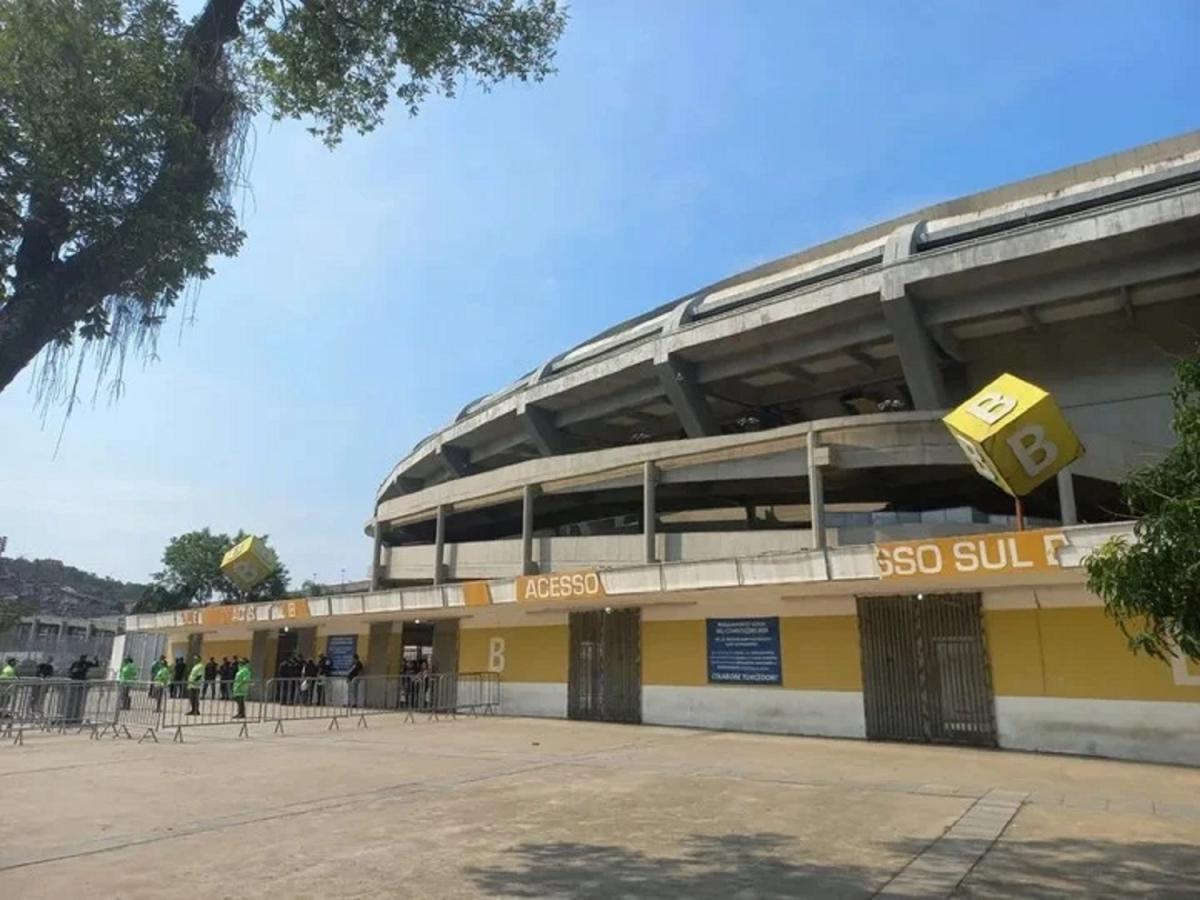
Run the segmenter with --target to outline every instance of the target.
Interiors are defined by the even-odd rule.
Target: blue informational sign
[[[775,617],[737,618],[707,619],[708,682],[713,683],[730,684],[781,685],[781,661],[779,631],[779,619]]]
[[[357,650],[357,635],[330,635],[327,639],[326,654],[330,661],[333,674],[339,676],[344,676],[350,669]]]

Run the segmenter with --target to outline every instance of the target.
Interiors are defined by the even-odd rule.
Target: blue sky
[[[295,124],[258,123],[245,223],[250,238],[238,259],[218,261],[190,325],[175,317],[163,332],[158,363],[128,366],[124,398],[76,410],[55,458],[61,411],[42,424],[24,376],[0,396],[0,535],[9,535],[9,555],[50,556],[118,578],[143,579],[155,570],[168,537],[198,527],[268,533],[296,579],[362,577],[371,551],[362,531],[377,485],[396,460],[465,404],[596,331],[725,275],[917,207],[1199,127],[1200,3],[842,3],[693,0],[583,0],[575,4],[553,80],[431,102],[415,120],[396,109],[385,127],[330,153]]]

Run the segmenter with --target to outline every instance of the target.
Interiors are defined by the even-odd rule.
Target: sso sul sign
[[[597,571],[579,571],[517,577],[516,582],[516,595],[519,602],[580,601],[603,600],[607,595]]]
[[[1004,374],[945,416],[943,421],[977,472],[1014,497],[1024,496],[1083,454],[1084,449],[1052,397],[1045,390],[1009,374]]]
[[[957,578],[984,575],[1046,572],[1059,569],[1058,550],[1069,542],[1061,531],[1042,530],[961,537],[882,543],[875,545],[875,555],[881,579],[930,578]]]

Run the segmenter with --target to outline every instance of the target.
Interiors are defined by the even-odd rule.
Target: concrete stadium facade
[[[504,712],[790,733],[967,743],[1200,764],[1200,665],[1136,658],[1087,586],[1082,561],[1103,539],[1133,535],[1128,523],[1114,522],[1122,477],[1169,449],[1173,359],[1193,349],[1200,326],[1200,136],[1197,132],[915,212],[694,291],[553,357],[520,380],[471,404],[397,463],[379,487],[366,529],[373,541],[369,590],[217,615],[208,610],[130,617],[129,629],[165,631],[180,649],[252,656],[256,671],[270,674],[284,644],[317,653],[333,636],[353,637],[373,675],[394,674],[415,645],[430,648],[440,670],[500,672]],[[1011,501],[974,472],[939,420],[945,411],[1006,370],[1050,390],[1087,447],[1087,455],[1027,499],[1031,531],[1013,532]]]

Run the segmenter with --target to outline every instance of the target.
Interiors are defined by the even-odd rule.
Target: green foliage
[[[1177,383],[1173,393],[1176,444],[1162,461],[1136,472],[1123,487],[1130,513],[1137,518],[1134,543],[1114,538],[1092,554],[1086,562],[1089,589],[1104,599],[1108,611],[1124,629],[1132,649],[1162,659],[1181,653],[1200,660],[1200,354],[1181,360],[1176,367]]]
[[[256,68],[275,116],[314,120],[312,130],[332,146],[348,128],[367,133],[379,124],[392,94],[414,114],[432,91],[454,97],[458,78],[471,77],[485,88],[509,78],[540,81],[552,72],[553,48],[565,24],[565,15],[554,0],[522,2],[515,0],[316,0],[291,7],[283,17],[275,17],[275,0],[262,0],[248,19],[263,32],[265,52],[257,59]]]
[[[189,284],[211,275],[210,258],[237,254],[243,240],[231,196],[243,183],[242,146],[250,118],[264,107],[276,118],[300,118],[331,147],[349,130],[367,133],[378,125],[393,95],[413,114],[431,94],[453,95],[461,81],[472,80],[485,89],[504,79],[540,80],[548,75],[566,16],[554,0],[209,0],[191,23],[182,20],[175,0],[0,0],[0,391],[44,347],[43,400],[62,389],[75,398],[68,362],[96,348],[101,375],[114,361],[119,369],[130,346],[152,356],[158,328]]]
[[[133,612],[157,612],[214,602],[229,603],[259,602],[277,599],[287,593],[289,574],[282,563],[271,576],[248,591],[243,591],[225,577],[220,570],[220,563],[226,552],[249,535],[241,531],[235,535],[215,534],[207,528],[171,538],[163,555],[163,569],[154,575],[154,583],[140,598]]]
[[[10,630],[23,617],[30,614],[32,610],[19,600],[7,598],[0,598],[0,635]]]

